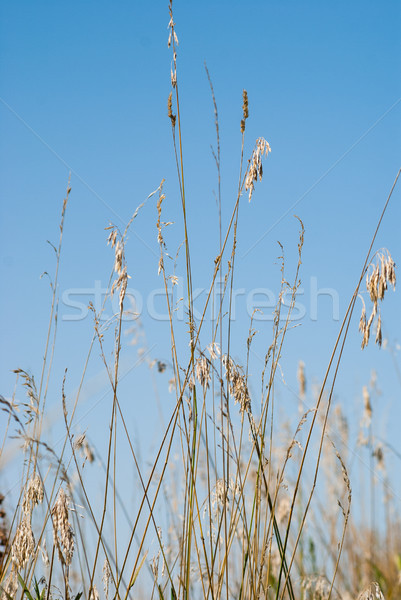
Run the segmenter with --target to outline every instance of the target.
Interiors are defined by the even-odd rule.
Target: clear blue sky
[[[308,382],[321,380],[340,324],[332,318],[330,298],[320,296],[316,321],[310,315],[311,284],[337,291],[341,318],[357,280],[376,223],[401,162],[401,65],[400,4],[396,2],[206,1],[202,2],[174,1],[176,28],[179,40],[178,71],[181,98],[189,226],[195,287],[207,286],[218,247],[215,168],[209,145],[215,144],[213,109],[203,62],[207,62],[218,103],[221,132],[223,218],[226,223],[233,204],[238,175],[242,89],[248,90],[250,109],[244,154],[249,157],[256,137],[264,136],[273,149],[265,164],[263,183],[258,185],[251,203],[242,198],[235,286],[246,289],[267,288],[277,294],[279,278],[277,239],[284,245],[290,274],[296,258],[298,225],[292,215],[301,216],[306,228],[302,276],[306,314],[300,327],[291,332],[281,365],[287,386],[278,389],[285,413],[296,409],[296,369],[299,358],[305,361]],[[111,221],[122,227],[139,204],[166,178],[165,220],[176,221],[169,238],[173,255],[182,235],[177,184],[166,103],[170,88],[170,52],[167,47],[168,2],[3,2],[0,9],[1,239],[1,328],[0,393],[10,398],[14,384],[13,368],[23,367],[39,377],[50,303],[50,289],[42,271],[54,272],[54,253],[45,240],[57,243],[59,218],[69,171],[72,175],[72,190],[67,214],[59,286],[61,298],[67,290],[106,285],[113,259],[104,229]],[[390,353],[372,346],[361,353],[357,312],[348,341],[336,394],[357,426],[362,406],[362,386],[369,381],[371,368],[376,368],[382,395],[376,402],[378,434],[385,431],[400,452],[399,432],[401,389]],[[90,317],[80,322],[63,320],[75,310],[59,302],[60,318],[49,407],[60,408],[60,387],[65,366],[69,368],[67,390],[75,390],[92,333]],[[135,221],[127,249],[130,283],[145,298],[162,283],[157,276],[156,201],[150,200]],[[123,383],[128,419],[137,430],[154,428],[153,400],[148,399],[151,379],[145,367],[133,370]],[[110,396],[100,400],[107,387],[96,349],[84,395],[82,414],[96,406],[79,426],[107,426]],[[401,188],[397,187],[374,248],[388,247],[396,263],[401,263]],[[388,294],[382,308],[384,334],[396,350],[395,362],[400,370],[400,291]],[[169,359],[168,327],[143,312],[142,320],[152,357]],[[245,361],[245,340],[249,325],[244,299],[239,299],[233,338],[238,361]],[[271,323],[259,323],[253,365],[258,390],[260,361],[270,342]],[[127,370],[135,363],[137,347],[126,346],[121,369]],[[166,390],[167,376],[157,380],[162,402],[174,405]],[[400,465],[391,457],[392,469]]]

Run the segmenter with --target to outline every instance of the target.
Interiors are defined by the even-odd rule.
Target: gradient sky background
[[[249,158],[256,138],[264,135],[273,150],[265,162],[263,182],[257,186],[251,204],[245,195],[241,203],[235,286],[248,291],[264,287],[277,294],[280,280],[277,239],[284,245],[290,279],[297,258],[298,224],[293,215],[301,217],[306,227],[302,274],[306,315],[289,335],[281,366],[286,381],[276,384],[283,414],[297,414],[296,371],[299,359],[305,361],[308,386],[307,406],[313,405],[312,386],[322,379],[339,327],[328,296],[319,296],[317,319],[311,319],[311,286],[316,280],[318,288],[330,288],[338,294],[340,319],[353,292],[376,224],[400,165],[401,85],[401,5],[397,2],[254,2],[224,1],[186,2],[176,0],[174,7],[178,39],[178,71],[181,99],[189,229],[195,287],[207,286],[218,250],[215,166],[209,145],[215,145],[213,106],[203,62],[211,72],[219,113],[221,141],[223,223],[227,223],[235,199],[241,142],[240,126],[243,87],[248,90],[250,111],[246,134],[245,157]],[[111,221],[123,228],[135,209],[165,179],[164,219],[176,222],[167,235],[172,255],[183,238],[170,126],[165,107],[170,89],[171,54],[167,47],[168,2],[3,2],[0,9],[1,229],[1,328],[0,393],[11,398],[15,380],[11,370],[21,366],[39,378],[51,298],[48,282],[40,273],[54,271],[54,254],[46,240],[57,243],[61,208],[70,170],[72,190],[67,212],[59,282],[60,299],[70,289],[106,286],[114,259],[104,229]],[[400,292],[388,293],[382,307],[383,331],[393,352],[370,345],[362,354],[358,329],[360,304],[353,320],[336,392],[357,432],[362,409],[362,389],[376,368],[381,396],[374,398],[375,431],[401,452],[399,425],[401,417]],[[77,312],[59,301],[59,327],[48,404],[53,440],[56,446],[62,427],[60,388],[64,370],[68,366],[67,395],[76,390],[91,338],[92,318],[76,321],[64,320]],[[127,344],[122,357],[122,389],[128,420],[144,452],[159,440],[151,375],[145,366],[136,367],[138,347]],[[156,200],[152,197],[138,215],[128,240],[127,257],[132,286],[145,298],[163,284],[157,274]],[[83,393],[78,426],[100,446],[107,430],[111,398],[96,347]],[[374,248],[388,247],[396,263],[401,263],[401,187],[397,186]],[[151,357],[169,360],[168,324],[154,320],[144,309],[142,321]],[[252,356],[253,390],[258,393],[261,361],[270,343],[271,322],[260,322]],[[244,364],[249,320],[242,296],[233,328],[233,355]],[[167,392],[168,373],[156,376],[156,384],[165,415],[173,408],[174,397]],[[391,479],[397,481],[401,460],[386,452]],[[354,460],[367,460],[353,439]],[[13,486],[13,474],[8,473],[6,485]]]

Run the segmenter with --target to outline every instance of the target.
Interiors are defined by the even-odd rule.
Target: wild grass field
[[[213,151],[217,211],[209,215],[215,226],[204,232],[204,244],[211,244],[211,231],[218,231],[215,257],[207,266],[210,276],[201,306],[195,292],[199,284],[190,261],[201,250],[192,243],[182,130],[178,39],[170,0],[167,44],[171,55],[171,90],[166,100],[166,117],[171,128],[173,154],[179,185],[179,198],[168,198],[163,179],[135,211],[124,229],[105,222],[105,239],[110,251],[110,279],[101,307],[89,304],[91,327],[86,358],[79,373],[64,372],[57,380],[57,405],[64,431],[62,443],[56,446],[47,418],[54,357],[58,350],[59,273],[63,268],[63,245],[66,236],[74,236],[74,223],[64,224],[74,193],[73,177],[68,182],[63,202],[51,282],[48,328],[38,343],[38,353],[43,356],[41,372],[33,373],[22,365],[15,365],[15,389],[0,391],[2,434],[0,457],[0,599],[68,600],[187,599],[284,600],[396,600],[401,598],[401,518],[396,471],[387,469],[386,457],[399,451],[375,434],[381,373],[373,370],[361,393],[357,427],[351,426],[336,387],[338,375],[345,368],[343,355],[351,331],[360,330],[360,352],[373,345],[384,347],[387,342],[382,331],[387,297],[396,288],[396,266],[390,248],[377,247],[377,236],[398,182],[400,170],[388,184],[387,197],[381,198],[381,214],[354,279],[354,290],[340,319],[335,343],[325,342],[329,358],[324,372],[316,375],[300,354],[297,370],[296,410],[291,414],[282,410],[278,382],[285,379],[281,364],[291,342],[297,298],[301,286],[306,223],[296,216],[295,260],[281,244],[275,261],[279,284],[274,307],[261,368],[257,371],[250,357],[258,331],[258,308],[247,316],[247,334],[239,345],[234,330],[235,277],[242,205],[257,202],[259,183],[265,178],[271,150],[268,139],[248,140],[247,127],[252,115],[252,100],[245,89],[238,102],[238,167],[235,175],[236,197],[223,199],[218,105],[212,77],[206,67],[215,131]],[[157,235],[158,258],[154,261],[164,293],[163,301],[168,320],[159,329],[171,352],[167,357],[152,355],[140,317],[132,322],[140,359],[156,384],[141,396],[139,406],[152,406],[155,432],[142,431],[140,407],[134,425],[127,417],[127,390],[122,385],[122,361],[128,342],[125,315],[134,309],[126,297],[132,275],[126,251],[145,204],[154,203],[154,230],[139,232],[153,242]],[[111,395],[102,418],[101,447],[91,441],[97,437],[90,426],[82,432],[78,420],[83,386],[94,354],[101,360]],[[159,412],[157,393],[160,377],[174,399]],[[146,436],[156,441],[143,457],[139,441]],[[170,222],[170,204],[179,204],[180,221]],[[134,495],[126,494],[126,480],[133,481]],[[168,235],[172,227],[181,243],[177,246]],[[79,382],[73,391],[69,386],[70,377]],[[102,315],[112,309],[113,316],[105,322]],[[183,282],[183,297],[179,296],[179,277]]]

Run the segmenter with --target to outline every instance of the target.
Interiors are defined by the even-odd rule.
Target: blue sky
[[[252,290],[264,287],[277,294],[279,279],[277,239],[284,245],[290,275],[296,262],[298,226],[294,213],[302,219],[306,228],[302,273],[306,315],[291,333],[281,361],[286,384],[277,389],[285,413],[296,409],[296,369],[299,358],[305,361],[308,381],[321,381],[340,323],[333,318],[330,296],[319,295],[317,319],[310,319],[312,287],[335,289],[341,319],[356,282],[377,221],[401,162],[401,66],[400,5],[395,2],[249,2],[229,1],[184,2],[177,0],[174,6],[179,47],[178,58],[190,238],[195,287],[207,286],[218,249],[215,167],[210,148],[215,142],[213,107],[203,63],[208,65],[218,105],[221,137],[223,223],[227,223],[235,199],[241,140],[239,127],[243,87],[248,90],[250,111],[246,134],[245,157],[249,158],[256,137],[265,136],[272,148],[251,203],[242,197],[235,285],[241,290],[233,336],[236,357],[244,363],[249,322],[244,298]],[[123,227],[137,206],[165,179],[164,217],[176,223],[167,236],[173,255],[182,238],[177,181],[166,105],[170,87],[171,54],[167,47],[168,3],[154,2],[3,2],[0,10],[1,240],[1,394],[10,398],[14,385],[13,368],[22,367],[39,376],[50,304],[49,284],[40,274],[54,269],[54,253],[45,240],[57,243],[60,212],[70,170],[72,174],[72,190],[67,213],[59,283],[60,299],[67,291],[105,286],[114,260],[103,229],[111,222]],[[357,314],[354,319],[338,383],[337,397],[345,404],[355,427],[360,417],[362,390],[375,367],[382,394],[377,401],[377,426],[400,452],[398,425],[401,416],[400,385],[390,352],[371,346],[361,353]],[[80,321],[66,320],[75,310],[60,301],[58,335],[49,405],[58,415],[63,368],[68,367],[67,389],[72,392],[77,386],[93,328],[89,317]],[[145,205],[134,224],[127,247],[130,283],[145,299],[162,284],[157,275],[156,207],[154,198]],[[123,386],[130,421],[134,430],[152,430],[155,415],[147,397],[151,379],[146,368],[133,369]],[[89,368],[80,427],[102,426],[109,411],[105,380],[97,351]],[[397,187],[374,248],[388,247],[396,263],[401,263],[401,190]],[[395,352],[395,363],[400,370],[400,295],[388,293],[382,308],[384,334]],[[142,321],[152,357],[169,359],[168,325],[156,321],[144,310]],[[255,390],[259,389],[260,360],[270,342],[271,322],[260,322],[254,345]],[[128,370],[137,362],[137,347],[124,347],[122,368]],[[166,392],[167,376],[157,380],[162,403],[174,404]],[[399,470],[399,462],[389,456],[393,470]]]

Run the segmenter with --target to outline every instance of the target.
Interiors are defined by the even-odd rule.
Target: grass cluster
[[[8,497],[1,496],[0,565],[1,599],[110,599],[147,598],[170,599],[305,600],[401,598],[401,526],[396,499],[390,494],[382,447],[374,437],[372,397],[375,393],[375,380],[365,387],[359,445],[367,447],[370,458],[371,499],[383,507],[383,518],[374,520],[375,505],[371,503],[371,518],[363,524],[354,501],[348,469],[349,427],[339,404],[333,407],[333,393],[358,295],[365,283],[371,307],[364,307],[359,323],[363,347],[372,342],[382,343],[380,304],[390,286],[395,287],[395,265],[387,249],[375,253],[375,238],[392,193],[392,189],[359,273],[322,382],[309,398],[310,408],[305,411],[306,379],[303,362],[298,365],[300,413],[286,423],[276,414],[275,386],[287,340],[300,279],[304,226],[299,219],[298,261],[292,277],[287,276],[284,258],[280,257],[281,284],[262,372],[251,388],[260,390],[257,398],[250,390],[249,358],[255,331],[252,317],[244,345],[246,360],[238,365],[232,338],[231,316],[240,203],[252,199],[271,147],[264,138],[257,139],[249,160],[244,154],[247,120],[249,116],[248,96],[244,89],[240,134],[238,187],[227,224],[221,219],[219,121],[212,83],[208,73],[215,114],[216,146],[214,153],[218,179],[219,251],[211,267],[209,290],[201,317],[195,319],[190,244],[183,159],[176,32],[171,2],[168,43],[172,53],[171,90],[167,104],[179,182],[183,230],[182,254],[186,286],[186,299],[176,298],[176,262],[171,260],[165,232],[170,223],[164,216],[163,181],[152,195],[157,199],[158,270],[163,282],[168,313],[171,356],[168,364],[156,359],[147,361],[153,371],[171,370],[170,384],[176,400],[150,469],[143,467],[134,444],[120,392],[120,365],[123,348],[123,319],[129,271],[125,253],[128,230],[134,226],[139,207],[123,232],[113,225],[108,228],[108,242],[114,254],[108,291],[100,314],[92,305],[93,335],[76,397],[66,398],[65,377],[59,389],[66,436],[58,454],[48,440],[44,424],[57,325],[58,275],[70,183],[63,203],[49,322],[42,369],[37,379],[22,368],[16,369],[17,389],[23,385],[28,400],[18,403],[16,393],[0,401],[7,423],[1,449],[2,456],[13,436],[21,441],[23,456],[19,493],[13,506]],[[100,353],[113,395],[104,431],[108,437],[106,456],[100,456],[85,434],[78,435],[74,420],[90,358],[94,348]],[[138,480],[135,511],[119,492],[119,448],[123,440]],[[108,329],[101,326],[102,311],[113,295],[117,295],[119,310]],[[99,469],[97,479],[102,482],[102,501],[92,495],[90,470]],[[175,315],[179,302],[185,305],[187,321],[184,335]],[[217,280],[225,282],[217,303],[214,292]],[[206,316],[211,308],[213,315],[211,323]],[[111,336],[112,359],[108,351]],[[357,493],[356,503],[364,501]],[[284,296],[288,309],[283,312]]]

